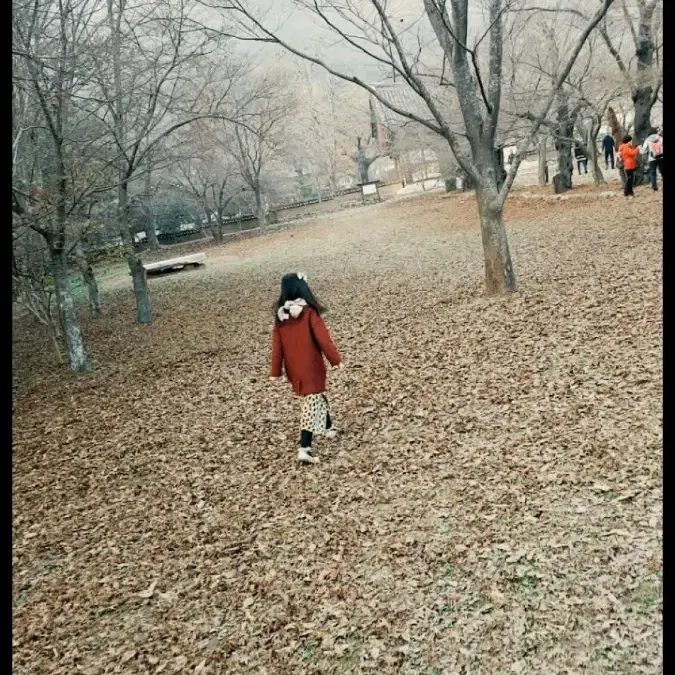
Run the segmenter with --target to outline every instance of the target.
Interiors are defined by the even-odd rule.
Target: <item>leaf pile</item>
[[[484,298],[481,249],[475,202],[464,196],[430,196],[328,215],[318,224],[212,249],[206,269],[151,280],[156,323],[136,327],[131,293],[125,284],[104,289],[105,317],[83,321],[96,372],[76,379],[55,366],[48,343],[25,321],[15,325],[13,592],[13,672],[58,674],[149,673],[308,675],[349,673],[454,674],[465,673],[655,674],[661,672],[662,552],[661,203],[644,189],[610,213],[599,200],[558,202],[511,198],[505,214],[521,292],[507,298]],[[330,376],[329,397],[346,434],[334,444],[317,442],[318,467],[294,465],[299,407],[286,386],[270,386],[266,376],[273,302],[282,272],[303,269],[330,312],[325,316],[348,368]]]

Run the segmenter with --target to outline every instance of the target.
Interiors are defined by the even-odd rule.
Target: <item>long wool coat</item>
[[[331,338],[323,319],[315,310],[308,306],[301,309],[298,317],[292,316],[274,327],[272,337],[272,347],[270,377],[280,377],[283,365],[294,392],[301,397],[310,394],[324,393],[326,386],[326,368],[322,354],[326,357],[330,364],[335,367],[341,363],[341,357]]]

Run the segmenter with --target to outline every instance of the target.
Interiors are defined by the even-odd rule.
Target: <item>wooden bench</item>
[[[148,275],[159,274],[182,270],[186,268],[196,268],[206,263],[206,253],[197,253],[189,255],[157,262],[144,264],[144,268]]]

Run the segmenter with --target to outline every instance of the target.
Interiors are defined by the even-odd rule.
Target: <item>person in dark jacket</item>
[[[610,163],[613,170],[615,167],[614,159],[615,145],[615,140],[610,134],[606,134],[602,141],[602,148],[604,152],[605,164],[605,169],[610,169]]]
[[[299,462],[315,464],[319,461],[312,453],[312,440],[315,435],[321,435],[333,440],[339,433],[333,424],[326,394],[326,369],[324,355],[333,368],[343,367],[341,357],[321,316],[325,310],[315,298],[307,283],[306,276],[299,272],[284,275],[281,282],[281,293],[275,307],[275,322],[272,337],[270,380],[275,381],[281,377],[283,367],[295,394],[302,398],[301,432],[297,458]]]
[[[581,168],[583,164],[584,169],[584,173],[588,174],[587,168],[588,160],[585,152],[581,144],[577,142],[574,147],[574,155],[577,162],[578,172],[581,175]]]

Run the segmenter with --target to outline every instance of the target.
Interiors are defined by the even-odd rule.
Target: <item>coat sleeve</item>
[[[310,316],[310,325],[314,336],[319,347],[331,365],[335,367],[341,363],[341,357],[331,338],[330,334],[321,316],[316,311],[311,311]]]
[[[279,328],[275,325],[272,335],[271,368],[270,366],[270,377],[280,377],[282,373],[283,353],[283,348],[279,332]]]

